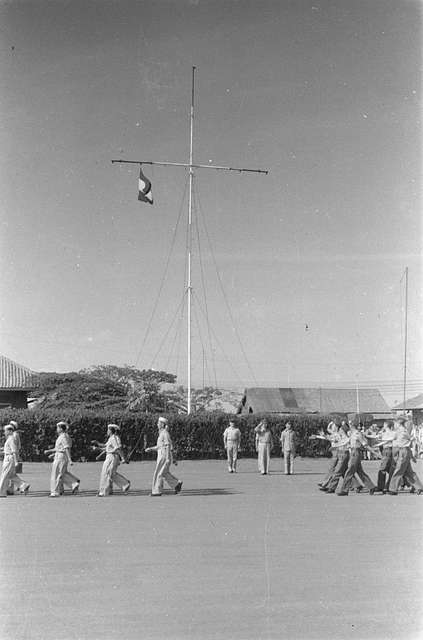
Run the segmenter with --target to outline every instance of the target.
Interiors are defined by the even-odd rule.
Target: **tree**
[[[81,410],[88,409],[107,409],[131,411],[135,409],[145,411],[165,411],[167,407],[166,395],[161,390],[162,383],[175,383],[176,376],[162,371],[145,370],[141,371],[132,366],[98,365],[78,372],[62,373],[41,373],[39,377],[39,385],[32,395],[37,399],[36,407],[46,409],[77,408]]]

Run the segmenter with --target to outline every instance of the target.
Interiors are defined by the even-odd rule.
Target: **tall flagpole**
[[[192,410],[191,396],[192,388],[192,296],[192,217],[194,169],[201,169],[235,172],[263,174],[267,175],[269,171],[264,169],[246,168],[217,165],[193,164],[194,122],[195,90],[195,75],[196,67],[192,66],[192,73],[191,99],[190,118],[190,130],[189,163],[185,163],[165,161],[113,159],[110,162],[119,164],[156,165],[168,167],[183,167],[189,169],[188,219],[187,256],[187,286],[186,290],[187,296],[187,413],[190,414]]]
[[[194,122],[194,111],[195,71],[196,67],[192,66],[192,73],[191,101],[190,116],[190,138],[189,161],[189,184],[188,207],[188,258],[187,295],[187,410],[188,416],[191,412],[191,348],[192,344],[191,327],[192,295],[191,260],[192,254],[192,211],[193,189],[194,172],[193,165],[193,144]]]

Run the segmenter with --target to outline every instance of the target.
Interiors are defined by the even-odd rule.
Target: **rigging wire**
[[[204,362],[206,370],[207,375],[209,379],[209,380],[213,380],[212,376],[210,374],[208,367],[208,363],[206,357],[205,358],[206,351],[203,340],[202,335],[201,329],[198,316],[195,305],[193,309],[193,310],[199,337],[201,346],[202,346],[202,350],[204,355]],[[217,389],[217,385],[216,383],[216,387]]]
[[[231,359],[226,355],[225,350],[224,350],[222,345],[218,339],[215,332],[211,329],[213,337],[214,337],[215,341],[220,348],[225,359],[231,368],[237,380],[241,385],[241,386],[245,386],[242,380],[238,374],[232,363]],[[200,299],[199,301],[198,297],[194,291],[194,297],[197,301],[198,302],[198,306],[203,315],[205,315],[205,313],[201,306]]]
[[[255,385],[258,386],[258,383],[248,358],[245,350],[231,310],[220,273],[208,230],[200,199],[197,192],[197,197],[199,205],[199,210],[201,214],[201,218],[205,231],[209,246],[216,272],[219,283],[232,325],[234,331],[242,353]]]
[[[202,290],[204,301],[204,305],[206,316],[206,320],[207,332],[210,354],[212,362],[213,374],[213,379],[215,384],[215,388],[217,388],[217,379],[211,335],[210,322],[206,289],[204,267],[202,254],[199,228],[198,221],[198,215],[196,215],[194,220],[197,240],[200,269],[201,278]],[[196,196],[196,191],[194,191],[194,205],[197,201]]]
[[[187,189],[188,182],[188,178],[186,178],[184,188],[176,224],[172,238],[170,247],[166,261],[164,270],[157,295],[147,326],[142,343],[135,362],[135,366],[137,366],[141,357],[144,348],[151,329],[154,317],[159,303],[166,279],[172,254],[175,244],[177,233],[183,210],[183,206]]]
[[[186,293],[184,292],[180,302],[174,314],[173,315],[172,320],[170,324],[168,329],[165,334],[153,359],[152,360],[150,368],[153,368],[153,365],[155,361],[158,357],[161,351],[174,324],[176,318],[180,310],[183,306]]]

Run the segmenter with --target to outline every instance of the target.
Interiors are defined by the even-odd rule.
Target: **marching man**
[[[281,446],[283,453],[284,457],[285,475],[291,475],[293,471],[294,458],[296,457],[296,437],[295,433],[292,429],[291,424],[287,422],[284,429],[281,434],[280,438]]]
[[[411,438],[405,423],[405,419],[401,417],[396,420],[395,429],[393,435],[385,435],[381,443],[384,444],[390,441],[392,442],[393,449],[396,453],[394,457],[395,466],[387,493],[391,495],[397,495],[403,478],[410,486],[416,490],[418,495],[423,495],[423,485],[411,465],[411,461],[413,458],[411,451]]]
[[[14,435],[14,428],[10,425],[6,425],[4,428],[4,432],[6,439],[3,449],[2,449],[4,456],[2,468],[0,476],[0,497],[7,497],[7,493],[10,483],[18,485],[20,492],[26,494],[31,486],[24,482],[16,473],[16,467],[18,463],[18,452]]]
[[[67,485],[71,488],[73,495],[79,491],[80,480],[68,471],[68,465],[73,465],[70,453],[71,443],[71,439],[67,432],[68,426],[66,422],[60,420],[56,426],[57,438],[53,449],[44,450],[46,455],[54,454],[53,462],[50,481],[50,497],[56,497],[63,494],[64,486]]]
[[[238,452],[240,448],[241,440],[241,434],[240,429],[235,426],[234,420],[229,420],[229,426],[225,430],[223,436],[224,447],[227,453],[228,469],[229,473],[236,473]]]
[[[266,419],[263,419],[255,429],[256,436],[255,441],[256,450],[258,454],[258,467],[259,471],[262,475],[266,475],[269,473],[270,459],[270,455],[273,448],[273,438]]]
[[[17,463],[15,469],[16,473],[21,473],[22,469],[21,457],[20,453],[22,448],[20,434],[18,428],[18,423],[12,420],[9,424],[13,429],[13,435],[16,447],[17,457]],[[14,483],[10,480],[8,490],[8,495],[14,495]]]
[[[146,448],[145,452],[157,451],[157,459],[156,466],[153,477],[151,496],[162,496],[163,482],[166,481],[176,494],[180,493],[183,483],[170,473],[170,467],[173,461],[173,457],[172,453],[173,449],[172,443],[168,429],[168,423],[166,418],[160,417],[157,424],[159,433],[156,446]]]
[[[124,461],[124,457],[122,451],[122,446],[120,438],[118,434],[119,429],[118,425],[113,424],[109,424],[107,430],[108,439],[106,443],[94,442],[103,450],[99,457],[105,453],[106,457],[102,469],[100,480],[100,484],[98,496],[104,497],[112,494],[113,482],[121,489],[123,493],[128,493],[130,488],[130,482],[123,476],[117,470],[121,460]]]

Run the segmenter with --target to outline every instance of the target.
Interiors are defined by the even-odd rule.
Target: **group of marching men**
[[[117,471],[119,466],[125,459],[119,434],[120,428],[115,424],[109,424],[107,428],[107,438],[105,442],[92,441],[93,446],[100,451],[98,458],[105,455],[100,477],[98,496],[103,497],[112,494],[114,483],[125,495],[130,489],[130,481]],[[63,495],[66,486],[75,494],[79,491],[80,480],[69,471],[69,467],[73,465],[71,454],[72,441],[68,431],[68,423],[61,421],[56,424],[57,437],[54,448],[45,450],[44,454],[53,459],[50,480],[50,497],[57,497]],[[11,421],[4,429],[5,441],[4,446],[1,450],[4,456],[0,479],[0,497],[6,497],[14,494],[16,489],[20,494],[27,494],[30,486],[15,472],[19,463],[21,444],[18,425],[15,421]],[[182,490],[182,482],[175,477],[170,471],[170,467],[173,461],[173,447],[166,418],[160,417],[157,424],[158,430],[158,438],[155,446],[145,448],[146,452],[153,451],[157,452],[157,461],[152,484],[152,496],[161,496],[165,480],[177,495]]]
[[[362,425],[353,421],[346,422],[337,419],[329,424],[326,431],[310,437],[313,439],[321,439],[330,442],[332,453],[332,459],[327,473],[323,481],[319,484],[319,489],[327,493],[335,493],[339,496],[347,496],[350,490],[355,489],[359,492],[365,486],[371,495],[377,492],[396,496],[403,486],[407,486],[419,495],[423,493],[423,485],[412,467],[411,461],[417,462],[414,454],[415,446],[415,437],[412,423],[403,417],[399,417],[395,420],[386,420],[379,432],[376,428],[373,432],[368,431],[364,435]],[[381,460],[376,485],[364,471],[361,463],[363,451],[367,451]]]

